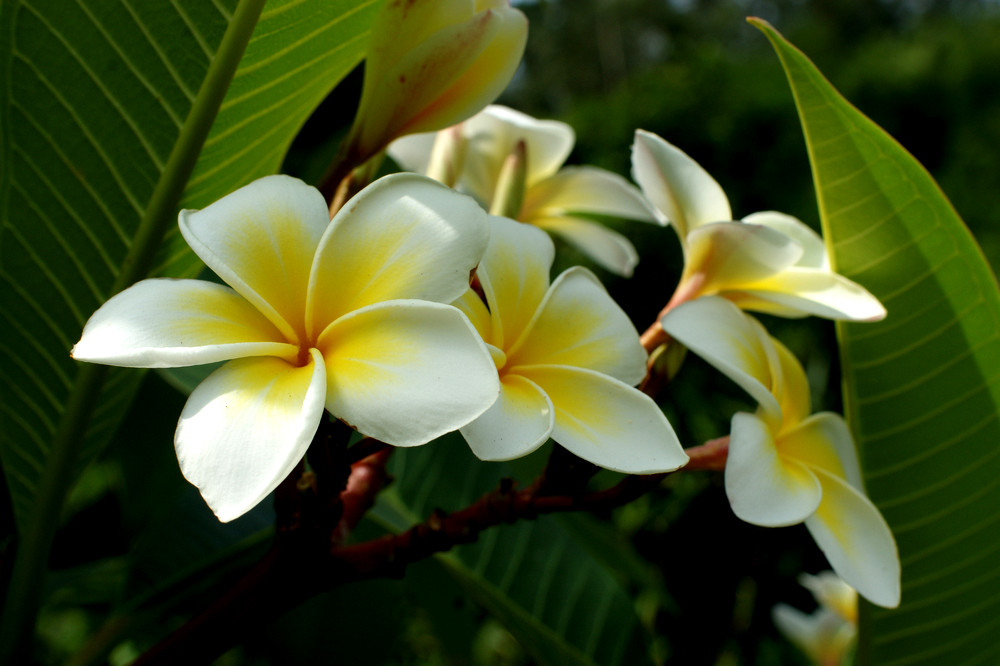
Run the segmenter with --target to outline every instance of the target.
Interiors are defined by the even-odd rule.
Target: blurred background
[[[979,241],[995,270],[1000,266],[1000,228],[996,223],[1000,170],[1000,0],[514,0],[531,21],[524,64],[500,102],[539,118],[557,118],[575,127],[578,142],[568,163],[597,165],[628,177],[631,139],[636,127],[655,132],[691,155],[722,184],[738,217],[771,208],[792,214],[818,228],[818,218],[804,142],[783,72],[765,37],[745,22],[747,15],[767,19],[816,63],[841,93],[898,140],[930,170]],[[683,665],[802,664],[804,658],[778,635],[770,619],[771,607],[782,601],[812,611],[813,599],[796,581],[797,574],[828,568],[803,527],[769,530],[739,523],[729,510],[720,474],[690,473],[670,478],[661,490],[607,516],[637,549],[642,573],[628,583],[658,659]],[[266,634],[222,657],[219,664],[441,664],[527,665],[533,663],[515,640],[456,589],[446,598],[453,627],[434,626],[441,609],[426,609],[419,566],[407,580],[357,584],[318,597],[278,621]],[[52,567],[71,572],[90,566],[114,581],[122,560],[148,559],[151,571],[188,537],[203,546],[221,533],[194,490],[179,477],[170,442],[175,417],[156,424],[135,413],[103,461],[91,467],[73,496]],[[686,447],[727,433],[732,412],[752,407],[738,389],[691,356],[676,379],[660,397]],[[635,276],[627,281],[599,274],[642,331],[667,301],[680,270],[680,250],[672,230],[611,221],[634,240],[642,257]],[[767,320],[768,328],[801,358],[810,377],[815,408],[840,409],[833,326],[826,322]],[[284,171],[315,180],[353,114],[360,78],[353,74],[318,111],[288,155]],[[43,661],[60,664],[96,631],[108,610],[78,586],[52,600],[42,617]],[[151,372],[137,403],[157,403],[157,414],[178,414],[185,398]],[[256,534],[271,518],[266,513],[226,528],[226,543]],[[128,663],[145,645],[141,634],[110,654],[112,663]],[[556,268],[586,261],[562,245]],[[326,628],[333,621],[351,641],[331,640]],[[137,437],[147,442],[140,457],[132,443]],[[179,622],[188,609],[167,609]],[[145,480],[142,488],[127,487],[136,478]],[[194,590],[192,608],[204,602]]]

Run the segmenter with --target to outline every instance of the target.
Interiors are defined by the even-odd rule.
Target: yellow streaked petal
[[[637,129],[632,149],[632,170],[633,178],[656,209],[675,227],[682,244],[693,229],[708,223],[732,221],[732,214],[727,197],[717,182],[696,162],[682,151],[653,133]]]
[[[535,218],[526,221],[561,237],[599,265],[611,272],[622,277],[631,277],[639,258],[636,249],[626,237],[593,221],[568,216]]]
[[[490,241],[479,270],[478,274],[493,320],[493,328],[489,341],[508,350],[523,333],[544,298],[549,285],[549,274],[555,251],[551,239],[539,229],[502,217],[490,216]]]
[[[173,367],[203,364],[249,356],[277,356],[294,360],[299,348],[285,342],[283,335],[253,306],[230,288],[209,282],[193,280],[150,279],[140,282],[114,296],[92,315],[71,355],[81,361],[131,367]]]
[[[844,479],[860,492],[864,492],[863,484],[859,461],[853,438],[845,421],[840,415],[830,412],[821,412],[810,416],[782,434],[778,445],[782,456],[794,459],[814,469],[818,469],[836,477]]]
[[[315,336],[334,320],[354,310],[379,302],[397,299],[418,299],[448,303],[460,297],[468,287],[470,274],[482,257],[490,235],[486,213],[469,197],[461,195],[426,177],[406,173],[387,176],[367,187],[338,212],[318,248],[309,287],[308,321]]]
[[[562,366],[532,366],[517,369],[517,373],[534,383],[545,392],[553,405],[555,416],[552,438],[574,454],[599,466],[626,473],[644,474],[671,471],[684,465],[688,459],[670,425],[660,409],[651,398],[638,390],[602,373],[584,369]]]
[[[878,321],[886,317],[886,309],[872,294],[856,283],[838,274],[816,269],[791,267],[762,280],[742,283],[738,287],[745,294],[733,300],[747,309],[752,309],[787,316],[813,315],[836,320],[863,321]]]
[[[494,405],[475,420],[459,430],[475,455],[482,460],[498,461],[514,459],[531,453],[547,440],[552,430],[554,415],[551,402],[542,390],[532,382],[518,375],[506,374],[501,379],[501,393]]]
[[[752,214],[742,218],[744,223],[766,226],[785,235],[794,240],[803,248],[803,254],[796,263],[796,267],[819,269],[829,271],[829,260],[823,240],[814,230],[797,218],[777,211],[765,211]]]
[[[735,382],[756,400],[776,430],[781,422],[780,407],[772,392],[776,379],[772,371],[778,364],[776,353],[770,338],[761,326],[731,303],[721,297],[707,296],[684,303],[668,312],[660,321],[665,331]]]
[[[614,301],[597,278],[589,270],[575,266],[561,274],[551,286],[534,319],[516,345],[507,349],[509,366],[560,365],[589,369],[609,375],[630,385],[636,384],[645,377],[647,356],[639,340],[638,334],[628,317]]]
[[[484,341],[490,345],[494,342],[492,334],[493,328],[491,313],[477,292],[470,288],[458,299],[451,303],[466,315]]]
[[[812,410],[809,386],[805,371],[801,364],[798,360],[786,346],[776,339],[769,338],[775,350],[780,370],[774,373],[774,383],[772,391],[778,401],[783,417],[783,426],[798,424],[809,416]]]
[[[304,455],[323,416],[326,385],[323,358],[312,349],[309,362],[300,368],[276,358],[239,359],[226,364],[213,373],[192,392],[182,412],[175,436],[175,446],[182,473],[201,493],[208,505],[223,523],[237,518],[256,505],[282,481]]]
[[[817,512],[805,523],[817,544],[826,556],[833,570],[861,595],[873,603],[888,608],[896,608],[900,600],[900,564],[895,540],[887,523],[872,502],[848,482],[816,469],[816,475],[822,486],[823,499]]]
[[[497,399],[499,384],[496,367],[484,344],[466,317],[453,306],[417,301],[389,301],[356,311],[336,321],[320,336],[318,345],[326,360],[328,384],[327,407],[334,415],[345,420],[362,433],[397,446],[419,445],[466,424],[484,412]]]
[[[832,571],[827,570],[814,575],[802,573],[798,578],[800,584],[811,591],[816,600],[821,606],[831,610],[846,621],[852,624],[857,624],[857,591]]]
[[[304,341],[304,314],[309,273],[319,240],[329,223],[329,213],[323,197],[317,190],[294,178],[277,175],[262,178],[228,195],[200,211],[182,210],[179,219],[181,233],[197,255],[218,275],[258,309],[293,342]]]
[[[594,167],[565,167],[553,175],[530,186],[527,190],[519,219],[528,222],[535,217],[555,217],[570,213],[579,213],[610,216],[648,222],[658,222],[656,214],[636,187],[617,174]]]
[[[822,498],[820,482],[805,466],[794,460],[789,460],[781,456],[768,425],[755,415],[737,412],[732,419],[729,450],[725,471],[725,485],[727,497],[736,516],[749,523],[770,527],[786,526],[802,522],[817,510]]]
[[[705,280],[701,293],[708,295],[733,290],[744,290],[745,286],[772,277],[794,264],[802,256],[802,248],[797,242],[781,233],[764,226],[746,224],[741,222],[723,222],[703,225],[689,233],[687,240],[688,244],[683,276],[698,274],[703,275]]]

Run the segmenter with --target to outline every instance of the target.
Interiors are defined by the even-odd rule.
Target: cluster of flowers
[[[590,270],[576,266],[549,281],[555,249],[546,231],[561,235],[608,270],[630,276],[638,255],[629,240],[591,220],[597,214],[674,226],[685,252],[682,278],[661,319],[655,346],[683,343],[743,387],[760,407],[733,417],[724,482],[736,515],[752,523],[774,527],[804,522],[838,574],[874,603],[894,607],[899,599],[899,565],[893,536],[864,491],[854,445],[843,419],[833,413],[810,414],[808,386],[800,364],[745,309],[791,316],[815,315],[852,320],[877,320],[886,314],[869,292],[831,271],[821,239],[797,219],[768,211],[735,222],[721,187],[687,155],[654,134],[637,131],[632,153],[634,185],[617,175],[590,167],[561,167],[575,141],[571,128],[496,106],[485,107],[507,83],[521,55],[526,27],[523,16],[502,0],[386,3],[373,34],[359,114],[344,152],[357,166],[385,150],[412,173],[390,174],[363,189],[332,215],[318,190],[287,176],[263,177],[200,211],[181,211],[179,228],[192,249],[226,285],[196,280],[147,279],[113,297],[91,317],[72,353],[78,360],[134,367],[171,367],[227,361],[192,392],[181,414],[174,442],[181,468],[221,521],[237,518],[268,496],[301,460],[327,411],[367,436],[397,446],[418,446],[457,428],[481,460],[504,460],[526,455],[551,438],[577,456],[625,474],[677,470],[689,460],[658,404],[635,386],[647,375],[648,354],[634,326]]]

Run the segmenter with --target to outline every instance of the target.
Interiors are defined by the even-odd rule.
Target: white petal
[[[544,297],[549,286],[549,275],[555,252],[551,239],[540,229],[505,218],[490,215],[490,241],[478,273],[494,324],[489,341],[509,349],[527,327]]]
[[[814,475],[804,466],[796,461],[784,459],[780,456],[771,432],[766,423],[754,415],[738,412],[733,416],[725,477],[726,492],[735,515],[746,522],[767,527],[778,527],[800,523],[815,512],[821,501],[821,487]]]
[[[795,240],[803,249],[803,255],[795,264],[800,267],[829,270],[829,261],[823,240],[814,230],[797,218],[786,214],[774,211],[765,211],[752,214],[743,218],[743,223],[765,226],[781,233]]]
[[[688,249],[685,260],[684,275],[703,274],[705,282],[701,293],[709,294],[741,289],[777,274],[791,266],[801,257],[802,249],[797,242],[781,233],[763,226],[746,224],[741,222],[726,222],[703,225],[688,234]]]
[[[779,604],[772,609],[772,619],[780,631],[794,644],[807,654],[815,664],[830,665],[842,663],[857,634],[856,626],[848,622],[829,610],[821,608],[809,616],[784,604]]]
[[[622,235],[595,222],[567,216],[536,218],[529,222],[548,231],[557,234],[604,268],[617,275],[630,278],[639,260],[637,251],[630,241]]]
[[[309,310],[307,316],[315,335],[337,318],[367,305],[394,299],[419,299],[448,303],[460,297],[468,287],[470,273],[479,262],[487,245],[489,234],[486,214],[473,200],[422,176],[404,173],[387,176],[368,186],[339,211],[320,242],[309,286]]]
[[[426,175],[431,153],[437,136],[437,132],[428,132],[408,135],[395,140],[387,147],[387,153],[402,169]]]
[[[895,540],[887,523],[869,499],[845,481],[818,470],[814,472],[822,485],[823,499],[818,511],[804,523],[836,573],[872,603],[889,608],[898,606],[900,599],[900,565]]]
[[[857,619],[857,591],[832,571],[826,570],[815,575],[801,574],[798,579],[801,585],[811,591],[817,602],[822,606],[832,611],[848,622],[856,625]]]
[[[651,398],[640,391],[599,372],[563,366],[533,366],[520,368],[517,372],[539,386],[551,400],[556,415],[552,438],[574,454],[599,466],[626,473],[643,474],[671,471],[683,466],[688,460],[673,430],[660,409]]]
[[[781,633],[791,642],[812,658],[820,652],[816,646],[819,635],[818,616],[804,613],[786,604],[778,604],[772,608],[772,620]]]
[[[459,429],[474,453],[481,460],[497,461],[514,459],[529,454],[547,441],[552,430],[554,415],[551,402],[542,390],[529,380],[517,375],[507,374],[501,378],[501,393],[493,406],[471,423]]]
[[[497,370],[489,353],[467,318],[452,306],[419,301],[389,301],[356,311],[334,322],[320,337],[318,346],[323,352],[327,367],[327,407],[332,414],[348,422],[364,434],[397,446],[419,445],[467,424],[491,406],[499,394]]]
[[[214,272],[257,308],[293,342],[304,340],[304,313],[309,272],[319,239],[329,224],[329,212],[323,197],[317,190],[294,178],[278,175],[262,178],[230,194],[200,211],[182,210],[179,217],[180,231],[194,251]]]
[[[631,385],[637,384],[645,377],[647,356],[640,342],[638,334],[630,319],[611,297],[597,278],[589,271],[580,267],[573,267],[560,275],[552,285],[539,309],[535,319],[529,324],[524,335],[516,345],[507,349],[508,364],[511,368],[521,365],[558,365],[584,368],[605,374]]]
[[[732,221],[732,214],[727,197],[717,182],[699,165],[682,151],[653,133],[637,129],[632,150],[632,168],[633,178],[653,205],[676,229],[682,243],[693,228],[707,223]]]
[[[205,500],[221,521],[226,522],[240,516],[257,504],[283,480],[305,454],[323,415],[326,385],[323,359],[315,350],[311,350],[310,362],[300,368],[275,358],[240,359],[229,363],[213,373],[192,392],[182,412],[175,436],[175,446],[181,470],[186,478],[199,489]]]
[[[460,181],[460,187],[488,205],[491,201],[502,164],[518,142],[523,140],[526,145],[526,180],[529,187],[556,172],[571,152],[575,139],[575,134],[569,125],[555,120],[539,120],[515,110],[499,105],[491,105],[464,123],[463,128],[468,144],[465,168]]]
[[[285,342],[283,335],[257,310],[230,288],[209,282],[194,280],[149,279],[140,282],[114,296],[92,315],[71,354],[77,360],[129,367],[173,367],[203,364],[249,356],[278,356],[291,360],[296,359],[298,348]]]
[[[789,268],[776,275],[756,282],[747,282],[737,286],[742,293],[732,299],[744,308],[782,315],[787,312],[793,316],[807,314],[838,320],[863,321],[878,321],[886,316],[886,309],[872,294],[859,285],[838,274],[807,268]]]
[[[748,392],[776,423],[780,423],[780,410],[776,398],[770,393],[775,381],[771,369],[777,365],[776,353],[768,335],[758,323],[740,311],[735,305],[719,297],[700,297],[672,309],[660,320],[664,330]]]
[[[579,213],[610,216],[649,222],[658,221],[655,212],[636,187],[617,174],[594,167],[565,167],[553,175],[532,185],[527,190],[519,219],[529,223],[533,217],[556,217],[568,213]]]

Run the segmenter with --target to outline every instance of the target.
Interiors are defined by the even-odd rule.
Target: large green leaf
[[[123,0],[7,0],[0,5],[0,84],[5,92],[0,105],[0,311],[6,325],[0,331],[0,454],[19,532],[18,563],[6,612],[27,622],[30,617],[13,598],[33,597],[65,494],[78,468],[114,433],[142,373],[128,370],[111,372],[73,362],[67,355],[90,314],[111,294],[148,273],[166,232],[169,236],[156,270],[169,275],[191,274],[199,267],[174,230],[178,205],[201,206],[256,177],[275,170],[297,130],[319,102],[361,58],[377,0],[272,0],[257,24],[264,0],[176,0],[152,3]],[[7,621],[4,637],[19,632]]]
[[[439,560],[470,596],[502,622],[540,664],[561,665],[569,664],[610,666],[650,663],[642,629],[630,599],[617,578],[590,551],[585,528],[565,529],[559,516],[543,516],[534,521],[523,521],[486,530],[476,542],[439,556]],[[381,496],[374,514],[383,524],[398,532],[435,509],[456,510],[469,504],[511,472],[508,465],[476,461],[462,438],[454,435],[424,447],[395,450],[391,469],[396,483]]]
[[[362,60],[375,12],[383,0],[269,0],[230,87],[183,196],[181,208],[202,208],[248,182],[278,170],[292,141],[308,118],[333,89]],[[170,231],[156,272],[172,276],[196,275],[201,265],[173,226]]]
[[[106,297],[143,275],[164,232],[262,8],[263,0],[223,3],[185,3],[132,6],[124,2],[56,2],[9,1],[0,6],[0,83],[6,92],[0,107],[0,146],[4,164],[0,180],[0,308],[5,324],[0,334],[4,362],[0,370],[0,454],[20,535],[0,632],[0,658],[14,658],[30,637],[47,555],[66,493],[81,459],[81,448],[93,450],[114,428],[138,380],[123,373],[108,386],[116,391],[99,402],[105,371],[97,366],[78,367],[67,355],[88,316]]]
[[[995,279],[975,242],[931,176],[887,134],[842,98],[808,59],[764,21],[752,21],[769,37],[784,67],[797,103],[812,166],[825,238],[838,271],[866,286],[886,305],[889,315],[882,323],[839,325],[847,416],[858,439],[868,491],[892,527],[899,546],[903,574],[901,607],[893,610],[864,606],[859,660],[866,664],[997,663],[1000,658],[1000,343],[1000,297]]]

